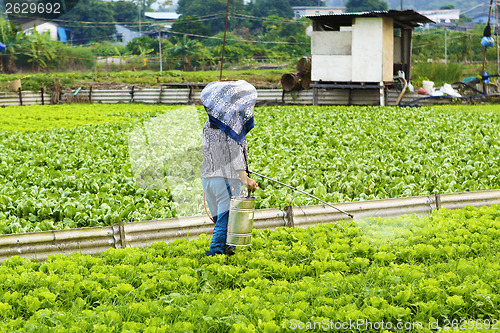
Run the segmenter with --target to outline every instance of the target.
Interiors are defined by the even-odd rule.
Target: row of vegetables
[[[0,331],[5,332],[278,332],[305,331],[398,331],[431,332],[437,329],[499,329],[500,307],[500,205],[478,208],[471,207],[454,211],[443,209],[427,217],[404,216],[397,218],[342,222],[342,228],[334,224],[323,224],[308,228],[265,230],[253,231],[251,247],[238,248],[233,256],[204,257],[211,238],[205,235],[193,241],[180,240],[170,243],[154,243],[151,248],[109,249],[97,257],[75,253],[69,256],[52,256],[44,262],[33,262],[15,256],[7,260],[0,267]]]
[[[500,188],[500,107],[493,105],[483,106],[445,106],[422,108],[358,107],[308,107],[286,106],[256,108],[256,126],[248,136],[251,170],[288,183],[330,202],[341,202]],[[154,105],[79,105],[11,107],[0,109],[0,234],[114,224],[119,221],[138,221],[201,213],[203,209],[201,188],[198,176],[200,149],[178,155],[198,156],[188,161],[190,171],[176,176],[175,188],[163,179],[164,186],[149,186],[139,182],[129,139],[132,133],[150,128],[153,123],[166,124],[176,114],[182,132],[201,137],[201,129],[206,117],[200,108],[194,110],[195,117],[188,117],[181,107]],[[318,204],[313,199],[255,176],[261,188],[256,192],[258,208]],[[184,170],[187,164],[182,160],[158,162],[175,170]],[[151,149],[151,138],[143,138],[145,149]],[[182,140],[171,143],[173,153],[182,144]],[[192,204],[193,210],[180,209],[187,204]],[[169,142],[169,135],[163,137]]]

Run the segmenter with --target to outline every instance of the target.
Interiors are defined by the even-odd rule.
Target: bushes
[[[116,53],[122,54],[126,53],[127,49],[127,47],[123,45],[116,45],[110,42],[104,42],[100,43],[93,43],[90,47],[94,56],[115,56],[119,55]]]
[[[422,86],[422,80],[430,80],[434,82],[439,86],[445,83],[453,83],[462,80],[464,66],[458,63],[450,63],[446,64],[442,63],[437,63],[419,62],[414,64],[412,68],[412,81],[414,85],[419,87]]]
[[[49,69],[57,71],[78,70],[84,70],[93,67],[95,63],[95,59],[90,48],[80,47],[72,47],[66,46],[58,49],[58,53],[54,60],[48,67]]]
[[[0,69],[3,73],[16,72],[20,69],[31,69],[31,71],[51,70],[52,71],[63,71],[92,68],[94,64],[94,58],[90,48],[81,47],[75,48],[69,45],[57,41],[51,40],[49,33],[39,33],[35,30],[30,36],[11,25],[0,21],[0,41],[7,45],[6,55],[2,55],[2,60]]]

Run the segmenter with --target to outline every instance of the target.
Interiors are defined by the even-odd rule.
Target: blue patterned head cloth
[[[201,101],[205,108],[208,114],[210,123],[216,126],[239,144],[243,142],[245,136],[254,126],[254,107],[257,97],[257,92],[254,86],[242,79],[237,81],[217,81],[209,83],[201,92]]]

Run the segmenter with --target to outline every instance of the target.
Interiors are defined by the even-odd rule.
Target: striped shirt
[[[208,119],[204,126],[203,131],[202,148],[203,160],[201,168],[201,178],[211,178],[218,177],[230,179],[240,179],[238,171],[246,171],[248,167],[247,143],[246,138],[240,146],[238,143],[222,131],[215,127],[210,126]]]

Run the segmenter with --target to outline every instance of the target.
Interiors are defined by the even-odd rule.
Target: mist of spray
[[[204,213],[202,194],[203,190],[200,177],[200,172],[202,160],[202,128],[199,115],[194,105],[169,111],[147,121],[134,129],[129,135],[129,156],[136,186],[149,189],[168,189],[172,196],[176,210],[177,217],[199,215]]]
[[[374,245],[394,244],[407,239],[419,228],[424,227],[425,219],[420,219],[414,215],[403,215],[403,216],[392,218],[368,218],[360,220],[355,220],[354,222],[358,228],[360,228],[367,241]]]

